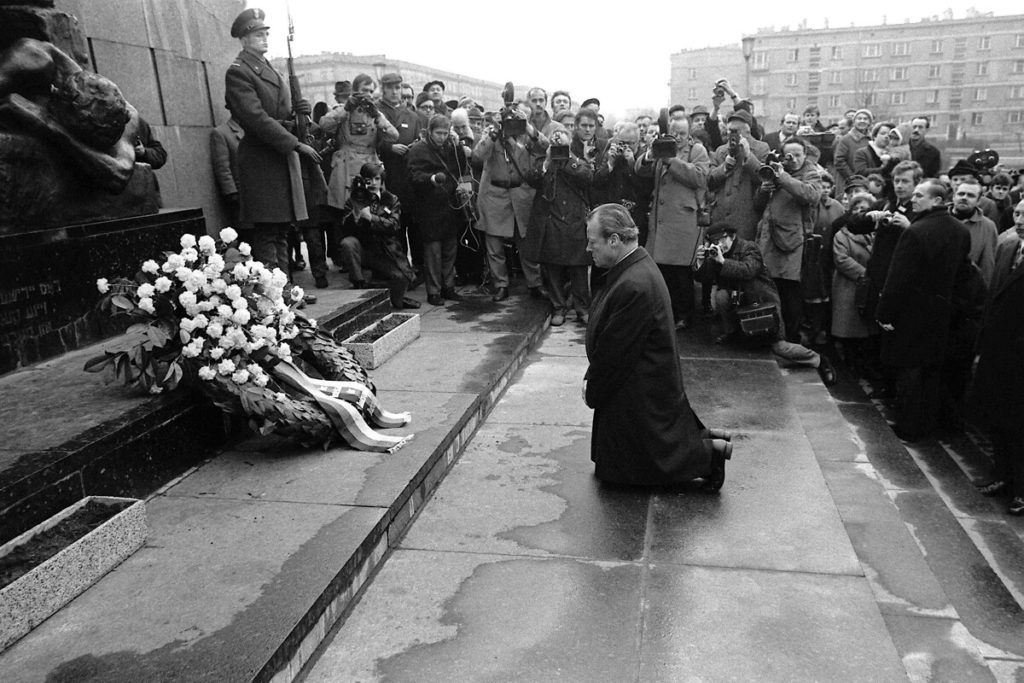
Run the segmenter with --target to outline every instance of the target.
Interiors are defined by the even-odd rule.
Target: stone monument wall
[[[227,224],[211,169],[208,138],[211,128],[229,119],[224,104],[224,72],[239,50],[238,41],[230,37],[230,24],[246,4],[241,0],[56,0],[55,7],[77,17],[87,40],[90,69],[113,80],[152,128],[155,136],[168,151],[168,162],[156,174],[165,208],[202,207],[208,230],[212,233]]]

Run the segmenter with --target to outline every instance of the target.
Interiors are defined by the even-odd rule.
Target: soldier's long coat
[[[299,140],[280,123],[292,116],[291,97],[287,80],[259,55],[242,50],[228,69],[225,78],[227,107],[246,132],[238,147],[240,222],[285,223],[304,220],[308,218],[298,154],[294,151]]]

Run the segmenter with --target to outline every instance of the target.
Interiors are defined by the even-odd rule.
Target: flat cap
[[[266,17],[264,10],[256,8],[251,8],[243,11],[237,16],[232,25],[230,35],[234,38],[241,38],[256,30],[265,29],[270,28],[263,22]]]
[[[440,80],[434,80],[426,83],[423,87],[423,93],[429,90],[431,86],[435,85],[439,85],[442,90],[446,90],[446,86],[444,82]]]
[[[383,75],[380,80],[381,85],[394,84],[403,82],[402,76],[399,74],[394,72],[390,72]]]
[[[714,223],[705,230],[705,237],[711,241],[715,241],[725,234],[735,235],[737,230],[728,223],[723,221],[719,221]]]
[[[590,105],[597,105],[598,109],[601,105],[599,98],[589,98],[585,100],[581,103],[581,108],[586,108]]]
[[[334,95],[351,95],[352,89],[351,82],[347,80],[335,82],[334,87]]]
[[[702,105],[696,105],[693,109],[689,116],[691,118],[697,115],[702,115],[709,116],[710,112],[706,106]]]

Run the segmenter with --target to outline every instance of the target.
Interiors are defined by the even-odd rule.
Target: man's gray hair
[[[607,241],[613,235],[618,235],[621,241],[628,243],[637,242],[639,235],[639,231],[627,209],[623,205],[615,203],[606,203],[595,208],[587,215],[587,222],[596,220],[601,236]]]

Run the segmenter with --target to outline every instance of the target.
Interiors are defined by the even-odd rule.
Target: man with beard
[[[595,294],[586,335],[586,351],[589,364],[583,382],[583,400],[594,412],[591,454],[597,479],[613,484],[640,486],[662,486],[686,483],[702,477],[705,489],[717,492],[725,481],[725,460],[732,458],[730,434],[706,429],[692,409],[685,394],[668,290],[653,259],[637,242],[638,231],[624,206],[606,203],[589,213],[586,230],[587,248],[596,266],[607,270],[604,286]]]
[[[852,121],[852,130],[837,141],[834,156],[834,163],[837,174],[836,181],[836,191],[838,195],[844,191],[848,180],[854,175],[855,155],[857,150],[868,145],[870,141],[869,130],[873,121],[873,114],[867,108],[856,111]]]
[[[911,159],[919,163],[923,169],[924,177],[937,177],[941,166],[941,153],[937,148],[926,140],[926,133],[930,126],[930,119],[925,116],[918,116],[911,120],[910,143]]]
[[[455,291],[455,265],[459,236],[465,226],[465,214],[458,207],[468,199],[468,189],[459,182],[466,164],[465,150],[452,140],[450,120],[445,116],[435,115],[429,121],[427,138],[414,143],[409,150],[409,170],[416,201],[417,219],[422,227],[428,303],[437,306],[443,305],[444,300],[461,302],[464,298]]]
[[[528,100],[531,110],[531,116],[530,120],[535,129],[539,131],[543,136],[549,137],[556,124],[552,121],[551,116],[546,112],[547,98],[547,93],[543,88],[535,87],[528,92]]]
[[[877,320],[883,331],[881,353],[883,362],[898,369],[896,432],[903,439],[914,441],[927,435],[937,427],[940,413],[941,369],[946,353],[952,316],[954,284],[961,268],[969,266],[970,236],[964,225],[947,212],[948,188],[938,180],[928,179],[918,185],[911,196],[915,220],[900,236],[876,311]]]
[[[387,172],[387,181],[388,191],[396,195],[407,210],[402,212],[402,225],[407,235],[413,264],[420,267],[423,262],[422,241],[418,227],[412,217],[410,209],[414,206],[413,191],[408,167],[407,156],[410,146],[421,138],[421,123],[418,115],[402,104],[402,76],[396,73],[389,73],[382,76],[381,81],[382,96],[378,106],[380,110],[397,131],[399,137],[393,142],[383,138],[378,149],[381,159]]]
[[[951,213],[967,227],[971,237],[970,259],[980,269],[986,288],[991,284],[998,234],[995,224],[981,213],[978,204],[981,194],[981,185],[976,181],[960,181],[954,192]]]

